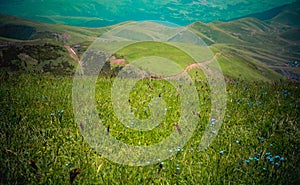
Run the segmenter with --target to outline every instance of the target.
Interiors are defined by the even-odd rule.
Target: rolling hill
[[[25,40],[44,39],[48,38],[49,39],[61,39],[62,41],[66,41],[72,43],[87,41],[92,41],[103,33],[107,31],[110,27],[96,28],[86,28],[80,27],[70,26],[59,24],[51,24],[32,21],[12,16],[0,14],[0,36],[3,37],[15,39],[20,40]],[[110,26],[113,27],[115,26]]]
[[[291,5],[278,8],[276,14],[274,13],[264,20],[251,17],[247,17],[227,22],[215,21],[209,23],[195,22],[187,26],[191,30],[203,39],[213,52],[221,52],[222,54],[218,59],[225,75],[229,77],[240,78],[247,80],[277,80],[283,78],[287,78],[299,81],[300,77],[299,60],[300,62],[300,48],[299,29],[296,17],[299,17],[298,11],[299,3],[297,2]],[[0,15],[0,37],[1,67],[6,66],[14,65],[13,69],[22,69],[20,66],[16,68],[16,64],[28,59],[32,63],[39,63],[31,66],[39,66],[42,70],[49,61],[43,59],[43,57],[34,56],[30,53],[31,49],[24,50],[26,45],[32,46],[37,44],[39,49],[35,53],[44,53],[40,50],[47,50],[49,45],[69,61],[66,63],[72,63],[72,59],[69,55],[67,48],[72,48],[79,57],[93,41],[102,34],[118,25],[108,27],[96,28],[88,28],[35,22],[11,16],[4,15]],[[55,57],[50,59],[55,62]],[[55,66],[65,67],[60,64]],[[261,13],[261,17],[265,14]]]
[[[300,46],[299,37],[300,33],[298,21],[299,20],[299,1],[292,4],[277,8],[269,11],[251,15],[249,15],[254,17],[245,17],[240,19],[227,22],[216,21],[206,24],[200,22],[196,22],[188,26],[214,48],[223,52],[234,56],[238,57],[246,58],[247,64],[255,62],[255,65],[263,66],[285,76],[290,79],[294,79],[298,81],[300,72],[298,65],[291,64],[293,63],[299,64],[300,52]]]

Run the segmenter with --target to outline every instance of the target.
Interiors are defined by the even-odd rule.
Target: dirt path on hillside
[[[204,67],[211,63],[215,60],[217,60],[215,59],[223,53],[219,52],[217,53],[216,53],[212,59],[202,62],[198,62],[191,64],[190,65],[186,67],[184,71],[176,75],[168,77],[162,78],[166,80],[173,79],[179,79],[187,74],[187,72],[193,69],[201,67]],[[206,66],[206,70],[210,70],[207,68]]]
[[[167,80],[170,79],[178,79],[186,75],[188,71],[189,71],[193,69],[206,66],[211,63],[215,60],[217,60],[215,59],[223,53],[219,52],[215,54],[212,59],[202,62],[198,62],[191,64],[186,67],[184,71],[176,75],[168,77],[162,78]],[[77,54],[76,53],[70,46],[66,45],[64,47],[68,50],[69,54],[74,60],[78,62],[79,65],[81,65],[81,61]],[[208,70],[207,66],[206,69]]]
[[[76,53],[70,46],[66,45],[64,47],[66,48],[69,53],[69,54],[71,57],[72,58],[77,62],[78,62],[79,65],[81,65],[81,62],[77,54]]]

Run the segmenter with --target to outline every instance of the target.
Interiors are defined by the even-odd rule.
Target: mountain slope
[[[11,16],[0,14],[0,36],[5,37],[21,40],[46,39],[45,38],[55,39],[59,39],[73,43],[87,41],[87,40],[92,41],[103,33],[110,29],[112,27],[94,28],[85,28],[81,27],[69,26],[57,24],[51,24],[36,22]]]
[[[190,25],[189,26],[192,30],[206,41],[209,45],[213,46],[219,50],[237,57],[246,57],[250,60],[246,62],[254,61],[259,64],[279,73],[289,78],[299,81],[300,79],[300,74],[299,65],[291,65],[291,63],[300,63],[300,29],[298,26],[300,5],[299,1],[281,8],[281,11],[275,12],[278,13],[270,19],[264,21],[254,18],[249,17],[227,22],[216,21],[206,24],[197,22]]]
[[[293,61],[299,61],[300,57],[299,46],[300,46],[299,35],[299,29],[293,26],[276,23],[272,21],[263,21],[253,18],[245,18],[228,22],[215,21],[207,24],[199,22],[195,22],[187,27],[201,37],[209,46],[214,52],[222,52],[223,54],[220,58],[220,62],[225,74],[230,77],[256,80],[261,79],[268,79],[275,80],[283,77],[282,75],[296,80],[300,80],[299,75],[299,68],[289,64]],[[119,25],[101,28],[88,28],[59,25],[40,23],[22,19],[16,17],[0,15],[0,36],[5,38],[17,39],[17,43],[24,44],[25,40],[39,39],[34,42],[52,43],[60,46],[67,55],[68,51],[62,46],[67,45],[69,49],[78,44],[79,48],[73,48],[76,53],[80,56],[94,39],[104,32]]]
[[[250,17],[258,19],[262,21],[268,21],[282,24],[286,25],[295,26],[300,26],[299,21],[300,1],[298,0],[294,2],[289,4],[286,4],[282,6],[276,7],[269,10],[257,13],[251,14],[233,19],[229,20],[230,21],[246,18]]]

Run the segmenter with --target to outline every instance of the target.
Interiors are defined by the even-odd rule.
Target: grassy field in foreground
[[[195,81],[200,102],[198,126],[193,136],[183,148],[179,148],[176,154],[169,159],[157,164],[141,167],[133,167],[112,163],[94,151],[86,142],[80,134],[79,127],[74,120],[72,105],[72,78],[48,75],[10,74],[1,75],[0,102],[0,148],[1,152],[0,179],[0,184],[71,184],[135,184],[296,184],[300,181],[299,156],[299,113],[300,109],[299,84],[289,82],[267,83],[238,81],[227,82],[227,95],[228,99],[224,122],[216,138],[205,151],[199,153],[198,148],[205,127],[215,120],[209,120],[210,101],[208,84],[203,81]],[[105,120],[104,126],[111,125],[109,134],[124,142],[139,145],[145,145],[157,142],[174,130],[173,125],[178,117],[172,116],[179,108],[176,90],[165,82],[141,80],[130,94],[131,104],[134,109],[133,113],[138,117],[144,118],[149,115],[149,97],[156,97],[160,96],[165,99],[166,106],[169,110],[164,121],[159,128],[148,132],[138,132],[127,129],[118,121],[113,113],[110,96],[113,79],[99,78],[96,85],[95,103],[100,117]]]

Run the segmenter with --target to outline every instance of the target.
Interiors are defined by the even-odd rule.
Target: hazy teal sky
[[[296,0],[247,0],[234,0],[230,1],[226,0],[143,0],[0,0],[0,13],[2,13],[45,22],[85,26],[101,26],[113,24],[129,20],[159,20],[168,21],[182,25],[188,24],[195,21],[209,22],[215,20],[227,20],[263,11],[295,1]]]

